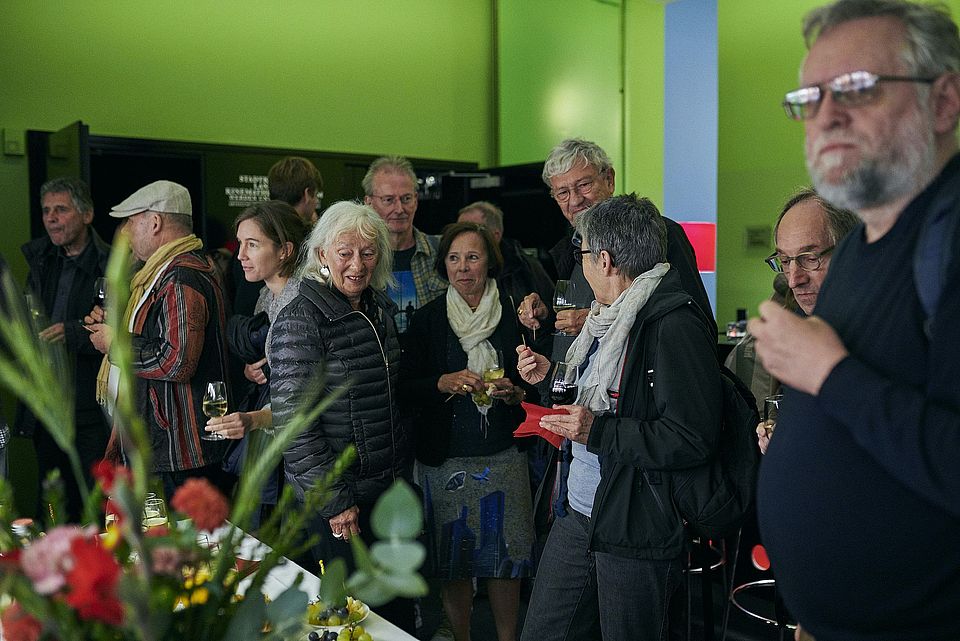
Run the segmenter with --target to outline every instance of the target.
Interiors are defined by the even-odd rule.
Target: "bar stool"
[[[768,578],[751,581],[737,586],[730,590],[728,602],[725,608],[723,631],[723,641],[725,641],[729,616],[729,609],[731,604],[750,617],[776,627],[779,641],[783,641],[787,632],[796,629],[796,623],[789,620],[790,616],[776,587],[776,578]],[[770,564],[765,549],[762,545],[756,544],[751,551],[751,561],[756,569],[766,572],[770,572]],[[745,602],[744,597],[748,595],[764,595],[769,595],[766,599],[762,599],[764,606],[762,610],[758,604],[750,604]]]
[[[718,569],[723,568],[723,582],[728,593],[729,589],[727,582],[727,548],[725,539],[718,542],[699,538],[692,538],[689,542],[686,564],[684,571],[684,575],[686,619],[686,641],[692,641],[692,606],[691,575],[700,575],[701,585],[702,612],[704,631],[703,641],[713,641],[714,637],[712,582],[713,573]]]

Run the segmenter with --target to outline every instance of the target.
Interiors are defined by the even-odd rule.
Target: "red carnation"
[[[9,641],[38,641],[42,630],[42,624],[22,608],[18,602],[13,602],[3,613],[0,619],[2,623],[3,637]]]
[[[80,618],[84,620],[97,620],[112,625],[120,625],[123,621],[123,608],[117,596],[116,588],[121,569],[113,556],[101,547],[98,540],[77,537],[71,543],[71,550],[74,561],[73,567],[68,573],[66,578],[70,591],[66,598],[67,603],[76,609]]]
[[[174,509],[190,517],[198,529],[211,531],[223,524],[229,514],[229,506],[224,496],[212,486],[210,482],[202,478],[190,478],[180,487],[175,492],[171,503]]]
[[[99,482],[105,493],[109,494],[113,492],[116,481],[121,479],[125,481],[127,485],[132,485],[132,477],[129,469],[124,466],[116,465],[104,459],[95,463],[92,467],[92,473],[95,479]]]

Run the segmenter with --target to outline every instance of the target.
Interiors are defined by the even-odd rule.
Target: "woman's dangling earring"
[[[321,265],[319,271],[321,275],[324,279],[329,279],[330,275],[330,271],[329,267],[325,265]]]

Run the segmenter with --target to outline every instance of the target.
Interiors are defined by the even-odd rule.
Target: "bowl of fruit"
[[[328,607],[323,601],[317,600],[308,604],[306,615],[306,623],[314,628],[308,636],[308,641],[327,641],[328,638],[340,641],[369,641],[369,636],[361,639],[365,632],[358,624],[365,620],[370,612],[369,607],[359,600],[348,596],[345,604],[339,607]],[[339,636],[345,632],[349,632],[349,636]],[[318,639],[313,639],[314,633]]]

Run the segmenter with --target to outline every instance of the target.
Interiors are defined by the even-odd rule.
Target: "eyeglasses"
[[[551,190],[551,196],[559,203],[564,203],[568,202],[573,192],[575,192],[582,197],[587,197],[592,193],[601,175],[596,176],[578,181],[572,187],[563,187],[556,190]]]
[[[937,77],[924,77],[879,75],[866,71],[853,71],[839,76],[823,84],[803,87],[787,93],[782,104],[788,117],[800,121],[815,117],[826,92],[829,91],[833,100],[838,104],[847,107],[856,107],[866,105],[874,101],[879,96],[879,82],[916,82],[929,84],[935,81]]]
[[[765,263],[774,271],[778,273],[783,273],[791,269],[790,265],[795,261],[797,266],[806,271],[816,271],[820,269],[824,257],[834,250],[835,246],[831,246],[819,252],[803,252],[795,256],[788,256],[780,254],[776,252],[764,259]]]
[[[397,203],[399,201],[402,206],[408,206],[416,200],[417,196],[415,193],[408,193],[399,196],[391,195],[383,196],[373,195],[370,197],[378,199],[383,206],[390,207]]]
[[[592,249],[575,249],[572,250],[575,262],[579,264],[583,265],[583,255],[592,253]]]

